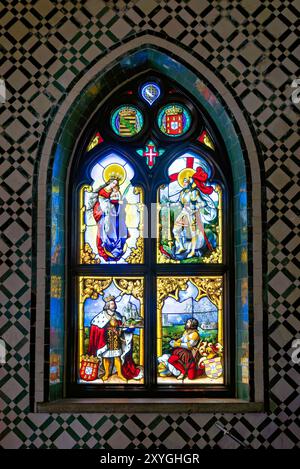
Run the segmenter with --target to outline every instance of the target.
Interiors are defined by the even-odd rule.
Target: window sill
[[[259,413],[264,412],[264,404],[244,401],[236,399],[197,399],[193,398],[177,399],[167,399],[162,400],[145,398],[133,399],[116,398],[112,399],[84,399],[64,399],[56,401],[44,403],[37,403],[37,412],[42,413],[70,413],[74,414],[81,413],[155,413],[168,413],[172,412],[189,414],[194,413]]]

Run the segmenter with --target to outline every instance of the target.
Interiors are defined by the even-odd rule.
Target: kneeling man
[[[171,356],[168,359],[168,367],[172,374],[175,375],[178,380],[181,380],[187,377],[192,380],[203,374],[204,370],[198,367],[200,356],[197,346],[200,341],[200,336],[198,330],[199,323],[197,319],[191,318],[186,321],[185,330],[181,338],[177,340],[171,340],[170,344],[173,348]]]

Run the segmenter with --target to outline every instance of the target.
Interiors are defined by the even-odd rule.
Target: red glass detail
[[[104,140],[100,133],[98,131],[95,136],[96,137],[98,138],[98,144],[102,144],[100,143],[104,142]]]
[[[167,134],[172,135],[179,135],[182,133],[183,129],[183,119],[182,114],[173,114],[171,115],[167,115],[166,118],[166,130]]]
[[[98,362],[93,359],[91,360],[87,357],[81,360],[80,374],[80,378],[85,381],[92,381],[96,380],[98,376],[99,362]]]
[[[203,131],[199,137],[197,139],[199,142],[204,144],[204,140],[207,135],[207,132],[205,131]]]

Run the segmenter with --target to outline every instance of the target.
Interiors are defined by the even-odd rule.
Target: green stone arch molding
[[[263,341],[264,318],[263,295],[262,221],[264,192],[262,181],[263,177],[255,136],[245,112],[237,102],[233,94],[203,60],[167,40],[146,34],[116,48],[87,70],[81,79],[71,85],[67,95],[55,112],[39,148],[39,161],[35,173],[35,189],[36,217],[35,236],[33,249],[34,265],[33,297],[36,296],[36,312],[35,337],[30,341],[35,342],[35,364],[32,375],[35,386],[33,393],[35,403],[63,397],[64,332],[65,326],[65,255],[66,193],[69,171],[76,146],[87,122],[113,91],[128,80],[146,70],[158,71],[178,82],[204,107],[217,126],[223,139],[232,167],[234,187],[235,258],[236,274],[235,299],[236,307],[236,357],[237,397],[247,400],[251,398],[257,402],[262,402],[264,398]],[[255,393],[249,397],[249,387],[242,378],[242,368],[245,372],[245,351],[250,338],[250,359],[255,363],[250,376],[255,382]],[[48,368],[53,364],[53,356],[61,374],[49,384]],[[51,361],[47,351],[50,347]],[[46,348],[46,356],[42,353]]]

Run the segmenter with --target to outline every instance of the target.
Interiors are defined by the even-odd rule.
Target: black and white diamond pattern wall
[[[286,448],[299,447],[300,436],[299,421],[299,366],[291,362],[292,343],[299,333],[299,210],[298,172],[299,168],[299,106],[291,102],[291,84],[299,69],[299,42],[297,37],[299,4],[297,0],[267,1],[146,0],[116,1],[89,0],[83,1],[3,0],[0,9],[1,46],[0,77],[5,80],[7,97],[5,104],[0,103],[1,134],[0,139],[1,157],[1,300],[0,335],[7,343],[7,364],[0,367],[1,402],[0,445],[4,448],[78,448],[195,448],[236,446],[213,425],[217,420],[254,448],[265,447]],[[29,380],[31,278],[32,184],[38,146],[48,124],[49,113],[67,93],[75,79],[87,70],[90,63],[129,38],[145,32],[158,35],[198,54],[218,72],[247,110],[254,126],[263,155],[267,187],[268,291],[269,376],[271,410],[270,414],[128,415],[59,415],[34,414],[29,411]]]

